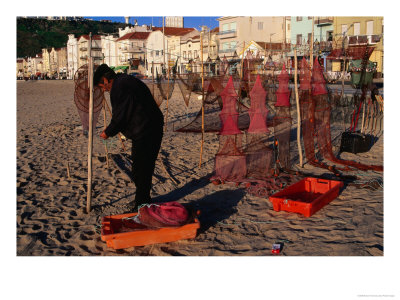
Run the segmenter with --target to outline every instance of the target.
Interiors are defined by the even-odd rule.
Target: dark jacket
[[[128,138],[135,140],[139,139],[145,135],[158,130],[162,130],[164,123],[162,113],[155,101],[148,87],[140,80],[132,76],[124,74],[117,74],[114,80],[110,93],[110,97],[112,109],[112,120],[104,132],[110,137],[115,136],[119,131]]]

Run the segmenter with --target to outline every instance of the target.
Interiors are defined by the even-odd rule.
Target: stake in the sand
[[[203,55],[203,30],[200,35],[201,54],[201,68],[202,88],[202,130],[201,145],[200,154],[199,169],[201,166],[202,162],[202,158],[204,142],[204,74]]]
[[[89,45],[88,49],[89,55],[88,73],[89,87],[89,125],[88,148],[88,177],[87,196],[87,200],[86,211],[88,214],[91,210],[91,203],[92,193],[91,195],[92,187],[92,161],[93,139],[93,59],[91,55],[92,34],[90,32],[89,39]]]
[[[166,116],[165,127],[164,131],[167,131],[168,121],[168,110],[169,94],[169,87],[170,89],[169,84],[169,65],[168,63],[167,72],[168,72],[167,79],[168,80],[167,85],[167,91],[166,108]]]
[[[295,87],[296,104],[297,110],[297,140],[300,163],[300,166],[303,167],[303,159],[302,154],[301,139],[300,135],[301,119],[300,112],[299,97],[298,93],[297,74],[298,68],[297,53],[296,49],[294,49],[295,69],[294,79]]]
[[[105,103],[106,101],[104,97],[103,98],[103,108],[104,124],[104,131],[107,127],[106,114]],[[106,156],[107,167],[109,168],[109,164],[108,151],[107,145],[108,144],[104,143],[105,148]]]

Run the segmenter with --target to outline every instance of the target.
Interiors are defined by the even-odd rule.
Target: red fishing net
[[[76,72],[74,76],[75,87],[74,94],[74,101],[78,111],[82,124],[83,130],[88,132],[89,126],[89,114],[90,92],[88,78],[88,65],[82,65]],[[104,95],[102,91],[98,86],[94,86],[93,91],[93,127],[97,123],[98,117],[102,108],[103,104]],[[98,66],[96,64],[93,71],[95,71]]]

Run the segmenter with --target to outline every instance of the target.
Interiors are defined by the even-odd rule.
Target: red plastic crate
[[[102,223],[101,236],[102,240],[106,242],[108,247],[115,249],[120,249],[151,244],[171,242],[183,239],[190,239],[196,237],[197,231],[200,227],[200,223],[197,217],[193,215],[193,221],[185,225],[178,227],[168,227],[155,229],[151,229],[139,224],[134,228],[124,228],[122,219],[135,216],[138,213],[130,213],[118,215],[106,216],[102,218]]]
[[[269,197],[269,199],[273,204],[273,209],[276,211],[283,211],[299,213],[307,217],[309,217],[319,210],[324,206],[329,203],[339,195],[340,188],[343,187],[343,182],[339,181],[329,180],[307,177],[300,181]]]

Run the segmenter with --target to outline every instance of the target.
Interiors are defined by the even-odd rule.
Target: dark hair
[[[102,64],[95,70],[93,78],[93,82],[94,86],[97,86],[100,82],[103,77],[104,77],[108,80],[114,79],[116,75],[116,73],[106,64]]]

